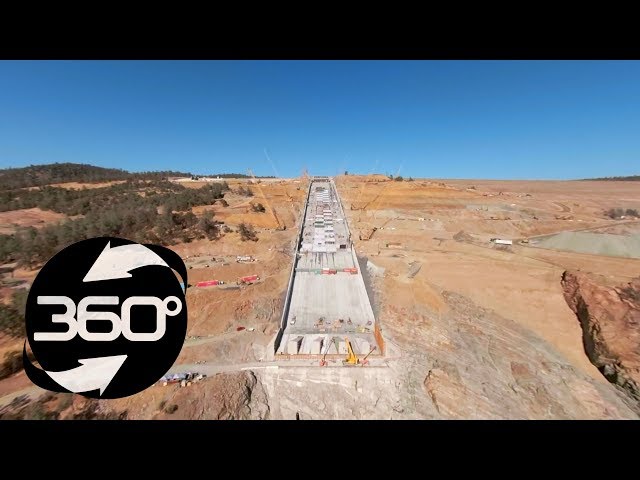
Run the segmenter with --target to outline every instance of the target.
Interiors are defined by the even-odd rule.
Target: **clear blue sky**
[[[264,153],[265,146],[280,176],[298,176],[305,165],[312,174],[335,174],[339,171],[362,172],[397,173],[406,176],[440,178],[579,178],[599,176],[640,174],[640,62],[578,61],[203,61],[199,62],[103,61],[23,62],[5,61],[0,62],[0,167],[57,162],[87,163],[136,171],[168,169],[204,173],[253,170],[257,174],[275,174]]]

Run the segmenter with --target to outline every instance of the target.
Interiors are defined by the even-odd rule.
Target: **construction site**
[[[134,419],[479,419],[516,419],[639,418],[640,404],[611,383],[614,378],[635,396],[629,376],[636,369],[633,297],[624,285],[636,278],[640,267],[635,240],[640,224],[638,218],[611,218],[604,213],[613,208],[640,209],[638,182],[553,182],[414,179],[400,182],[385,175],[308,176],[305,171],[297,178],[260,179],[256,177],[229,179],[224,198],[190,209],[199,220],[209,214],[220,223],[220,236],[179,242],[170,246],[184,261],[189,273],[186,294],[188,310],[187,336],[177,362],[157,384],[131,397],[97,402],[99,410]],[[58,394],[53,398],[31,383],[22,371],[0,380],[0,416],[18,414],[27,419],[30,409],[56,410],[63,419],[84,408],[80,395]],[[22,221],[38,226],[64,220],[47,209],[3,211],[4,228],[9,231]],[[33,281],[38,269],[2,265],[4,298]],[[0,335],[0,354],[21,355],[22,339]],[[585,331],[609,335],[616,350],[604,349],[601,337],[584,342]],[[254,239],[244,239],[239,227],[249,223],[255,232]],[[593,318],[576,318],[582,304],[594,311]],[[183,186],[198,189],[206,182],[188,181]],[[605,322],[592,329],[588,321]]]
[[[334,359],[348,355],[346,363],[358,363],[357,355],[367,356],[383,352],[382,339],[359,267],[344,211],[333,181],[326,177],[314,177],[309,185],[303,220],[300,225],[294,260],[279,332],[275,344],[276,359],[321,357],[321,364],[325,365],[327,359]]]

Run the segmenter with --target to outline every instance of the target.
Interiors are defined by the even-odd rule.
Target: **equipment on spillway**
[[[337,353],[338,349],[338,343],[336,338],[334,337],[332,340],[327,343],[327,346],[324,353],[322,358],[320,361],[320,366],[326,366],[327,364],[326,360],[326,356],[332,344],[335,344],[336,350]]]
[[[348,338],[345,337],[345,341],[348,351],[347,359],[343,360],[343,365],[356,365],[360,363],[358,358],[355,354],[353,350],[350,342]]]
[[[363,366],[368,364],[369,362],[367,359],[372,352],[378,347],[374,346],[373,346],[369,352],[367,354],[362,360],[361,363]]]

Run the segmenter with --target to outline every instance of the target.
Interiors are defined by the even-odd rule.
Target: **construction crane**
[[[331,341],[327,342],[327,346],[324,353],[322,358],[320,361],[320,366],[326,366],[327,364],[326,360],[326,356],[332,344],[335,344],[336,348],[336,353],[338,350],[338,343],[336,337],[333,337]]]
[[[344,365],[356,365],[360,363],[358,358],[355,354],[353,350],[350,342],[348,338],[346,337],[345,336],[345,341],[348,351],[347,357],[343,362]]]
[[[277,216],[275,211],[265,196],[261,186],[260,181],[256,178],[251,169],[247,169],[248,174],[251,176],[255,183],[265,204],[268,208],[271,214],[275,220],[277,225],[276,230],[285,230],[286,226],[282,224]]]

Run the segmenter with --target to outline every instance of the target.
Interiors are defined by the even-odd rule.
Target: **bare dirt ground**
[[[418,180],[411,182],[392,182],[381,176],[349,176],[336,179],[359,255],[369,257],[372,286],[386,344],[386,358],[367,367],[342,367],[337,361],[322,369],[314,361],[274,362],[270,354],[281,311],[291,262],[295,229],[306,190],[306,183],[262,182],[261,190],[245,181],[227,181],[234,190],[241,184],[254,190],[254,198],[227,193],[228,207],[217,205],[193,209],[198,216],[208,209],[232,228],[244,220],[256,225],[259,242],[242,242],[237,233],[227,233],[218,241],[203,240],[171,247],[191,266],[188,283],[216,279],[232,284],[240,275],[259,274],[260,282],[237,289],[191,287],[186,291],[189,313],[188,338],[173,371],[201,371],[210,377],[189,387],[156,386],[126,399],[100,402],[104,408],[128,412],[129,418],[290,418],[444,418],[638,418],[638,409],[622,391],[607,381],[585,354],[580,325],[564,298],[561,279],[564,269],[582,270],[605,283],[627,282],[640,272],[640,260],[563,252],[519,244],[498,248],[488,241],[493,237],[517,240],[567,230],[600,229],[622,234],[635,231],[634,224],[606,219],[602,211],[611,208],[640,208],[640,184],[632,182],[538,182]],[[249,202],[264,202],[263,193],[287,229],[277,232],[272,215],[251,212]],[[235,255],[252,255],[258,260],[250,264],[235,264]],[[358,240],[359,231],[377,228],[370,240]]]
[[[63,214],[51,211],[45,211],[36,207],[32,208],[10,211],[0,212],[0,234],[9,234],[13,233],[20,227],[31,227],[40,228],[49,224],[57,223],[67,218],[67,216]]]
[[[412,298],[415,291],[427,291],[435,286],[463,294],[481,306],[490,309],[531,329],[551,343],[577,366],[597,378],[602,378],[585,356],[580,339],[580,328],[564,300],[560,283],[561,273],[567,268],[576,268],[611,277],[630,278],[640,271],[640,261],[535,249],[519,245],[510,246],[508,251],[497,251],[488,240],[492,237],[512,239],[571,229],[613,225],[617,222],[605,218],[602,213],[606,209],[621,205],[635,209],[640,203],[640,186],[632,182],[567,182],[480,181],[408,182],[389,182],[366,185],[362,191],[361,182],[351,183],[348,176],[337,182],[354,230],[370,225],[383,226],[368,242],[357,241],[358,250],[368,253],[375,263],[388,269],[390,283],[384,287],[394,292],[393,299]],[[412,281],[403,278],[407,263],[420,260],[424,266]],[[478,239],[475,243],[459,242],[451,239],[460,230]],[[404,250],[389,250],[384,247],[389,242],[402,243]],[[357,208],[368,201],[372,202],[366,210],[349,210],[348,206],[353,203]],[[555,218],[558,213],[570,213],[574,219],[560,220]]]
[[[122,180],[120,181],[115,181],[92,183],[70,182],[59,183],[55,184],[51,184],[50,186],[75,190],[86,189],[91,189],[107,187],[107,186],[124,183],[126,181]],[[31,187],[34,188],[40,188],[38,187]]]

